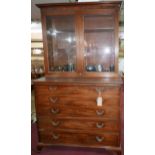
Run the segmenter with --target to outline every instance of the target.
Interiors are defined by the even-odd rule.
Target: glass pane
[[[107,15],[93,15],[95,16],[89,15],[91,16],[85,16],[84,19],[84,36],[85,42],[84,40],[85,52],[85,70],[88,72],[114,72],[115,68],[114,63],[115,65],[114,39],[114,21],[113,16]]]
[[[47,33],[48,51],[49,66],[49,70],[51,71],[62,72],[71,72],[75,71],[76,66],[76,49],[75,30],[75,20],[73,16],[57,16],[55,17],[49,16],[46,17]]]

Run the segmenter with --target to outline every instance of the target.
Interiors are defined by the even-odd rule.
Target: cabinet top
[[[69,6],[67,7],[72,6],[80,6],[93,5],[97,5],[112,6],[116,5],[115,6],[117,5],[120,6],[122,2],[123,1],[102,1],[98,2],[79,2],[65,3],[50,3],[36,4],[36,6],[40,8],[46,7],[50,7],[65,6]]]

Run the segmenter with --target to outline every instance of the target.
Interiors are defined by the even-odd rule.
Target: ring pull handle
[[[61,123],[58,121],[51,121],[52,125],[56,127],[57,126]]]
[[[49,91],[54,91],[58,88],[56,86],[49,86]]]
[[[52,108],[51,110],[52,115],[53,114],[57,114],[61,111],[57,108],[58,109]]]
[[[49,99],[52,103],[56,103],[58,99],[57,97],[49,97]]]
[[[101,123],[96,123],[96,127],[99,128],[103,128],[104,124],[103,122]]]
[[[104,114],[104,110],[96,110],[96,114],[99,116],[103,115]]]
[[[96,141],[98,142],[102,142],[104,139],[104,137],[102,137],[96,136]]]
[[[56,134],[53,133],[52,136],[53,139],[55,140],[59,139],[60,136]]]

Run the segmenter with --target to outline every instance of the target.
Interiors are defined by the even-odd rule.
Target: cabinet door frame
[[[76,12],[71,12],[73,13],[67,12],[63,12],[63,15],[62,12],[57,13],[57,12],[55,13],[51,12],[47,12],[43,10],[42,9],[42,14],[41,12],[42,18],[41,17],[42,21],[42,25],[43,39],[44,55],[45,72],[45,76],[48,77],[77,77],[79,76],[79,63],[80,65],[79,61],[80,57],[79,59],[79,51],[78,53],[79,45],[79,36],[78,19],[77,21],[78,16],[77,16]],[[74,72],[58,72],[54,71],[54,72],[49,70],[49,66],[48,49],[48,43],[46,29],[46,17],[49,16],[53,17],[60,16],[58,17],[63,16],[75,16],[75,30],[76,46],[76,68]]]
[[[119,49],[118,51],[119,43],[118,33],[119,25],[119,21],[118,17],[119,9],[117,7],[114,9],[101,9],[87,10],[83,11],[83,10],[78,12],[79,17],[80,15],[79,21],[80,19],[80,24],[79,31],[81,32],[80,35],[80,53],[81,59],[80,57],[81,63],[80,61],[81,66],[80,70],[81,72],[81,76],[84,77],[94,77],[92,78],[99,77],[118,77],[118,57]],[[113,15],[114,17],[114,43],[115,61],[115,71],[113,72],[87,72],[85,71],[84,58],[84,16],[87,15]]]

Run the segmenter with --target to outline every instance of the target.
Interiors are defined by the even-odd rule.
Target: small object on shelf
[[[68,65],[68,71],[74,71],[74,64],[70,63]]]
[[[90,72],[95,71],[96,71],[96,69],[94,65],[87,65],[86,67],[86,71]]]
[[[109,68],[110,70],[110,72],[114,72],[114,67],[115,69],[114,64],[111,64]]]
[[[101,72],[105,69],[104,68],[102,64],[98,64],[97,66],[96,64],[96,70],[97,72]]]
[[[64,71],[68,71],[68,65],[64,65],[63,69]]]
[[[58,66],[58,71],[63,71],[63,67],[62,66]]]
[[[57,71],[63,71],[63,67],[61,66],[54,66],[56,67],[52,68],[52,70]]]
[[[67,64],[63,66],[63,71],[69,71],[70,72],[75,70],[75,65],[70,63],[71,64]]]

